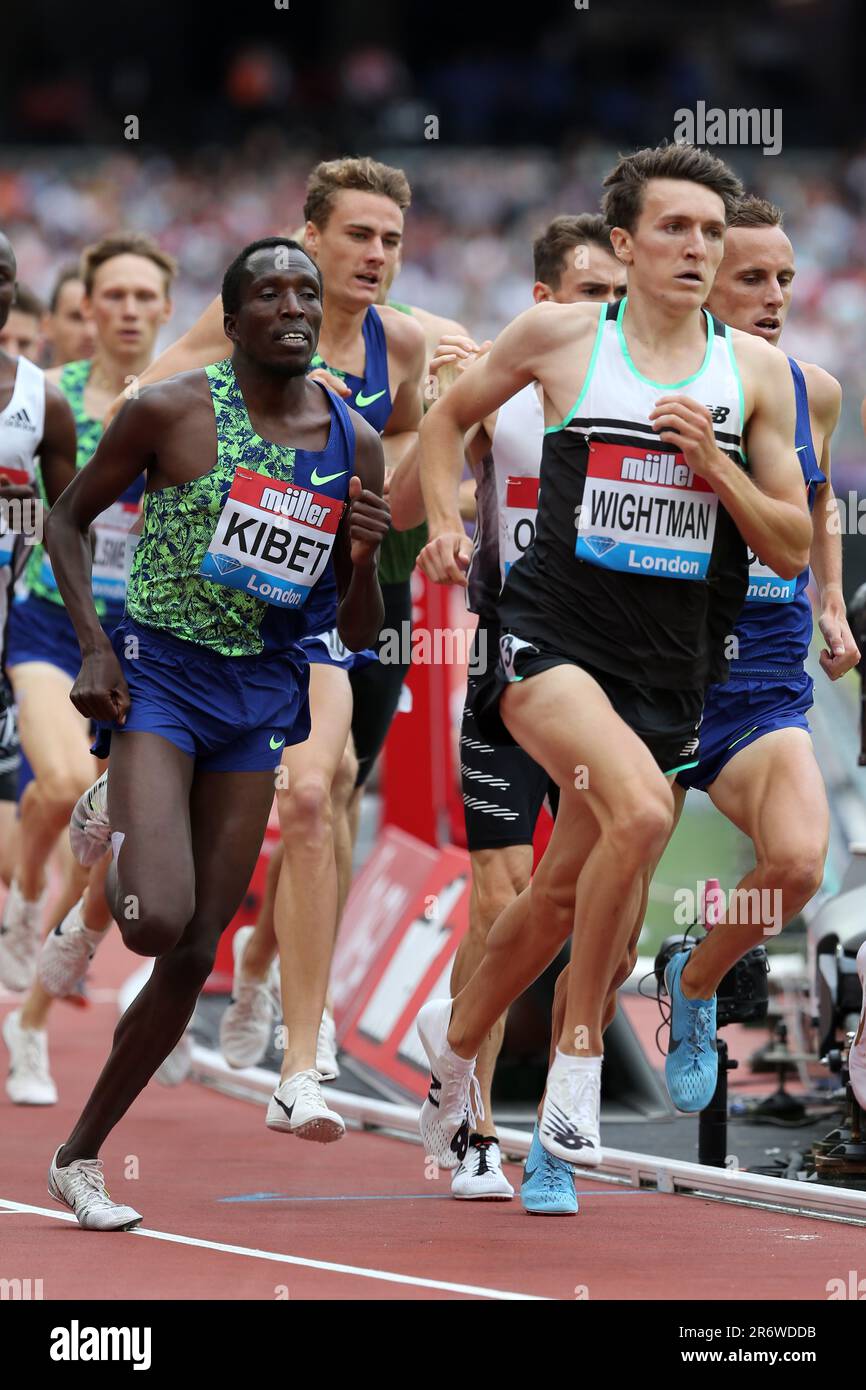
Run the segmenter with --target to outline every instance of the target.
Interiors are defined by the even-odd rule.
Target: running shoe
[[[292,1076],[280,1084],[269,1102],[266,1118],[267,1128],[292,1134],[300,1138],[323,1143],[333,1142],[341,1138],[345,1131],[345,1123],[338,1114],[327,1107],[321,1089],[321,1075],[316,1069],[307,1069]]]
[[[520,1192],[521,1203],[526,1211],[531,1214],[560,1215],[577,1214],[579,1207],[575,1189],[573,1165],[553,1156],[540,1143],[537,1122],[533,1131],[531,1147],[526,1159]]]
[[[544,1102],[538,1128],[540,1142],[549,1154],[570,1164],[585,1166],[598,1166],[602,1156],[599,1125],[602,1058],[580,1058],[566,1057],[557,1053],[548,1075]]]
[[[70,843],[74,857],[83,867],[89,867],[98,862],[110,847],[111,832],[107,812],[107,797],[108,775],[107,770],[80,797],[73,810],[69,826]]]
[[[682,972],[690,957],[690,953],[682,951],[672,956],[665,969],[664,977],[671,1003],[670,1038],[665,1065],[665,1077],[670,1097],[677,1108],[685,1112],[698,1112],[709,1106],[716,1088],[718,1069],[716,1034],[716,995],[709,999],[689,999],[684,996],[680,983]]]
[[[848,1065],[850,1083],[856,1099],[861,1108],[866,1112],[866,940],[857,952],[856,964],[863,994],[863,998],[859,1023],[855,1038],[849,1050]]]
[[[446,1040],[453,1002],[450,998],[432,1000],[423,1006],[418,1015],[416,1027],[431,1066],[431,1082],[428,1096],[421,1109],[419,1121],[426,1154],[447,1169],[456,1168],[466,1156],[470,1133],[485,1118],[479,1085],[474,1073],[475,1059],[465,1060],[455,1054]]]
[[[193,1057],[193,1040],[189,1031],[185,1031],[181,1038],[154,1074],[154,1078],[159,1084],[169,1087],[173,1087],[182,1084],[190,1074]]]
[[[30,988],[35,975],[41,933],[42,917],[48,891],[47,885],[38,899],[32,902],[24,899],[14,879],[8,892],[0,926],[0,983],[9,989],[20,993]]]
[[[78,901],[59,925],[46,938],[38,959],[38,977],[47,993],[55,997],[64,997],[72,995],[82,981],[97,948],[106,935],[106,931],[98,932],[87,929],[82,918],[82,900]]]
[[[337,1058],[336,1031],[334,1019],[326,1007],[323,1013],[318,1033],[316,1057],[316,1068],[324,1081],[334,1080],[339,1076],[340,1070]]]
[[[61,1168],[57,1166],[57,1157],[62,1144],[55,1153],[50,1165],[48,1179],[48,1193],[54,1200],[70,1208],[76,1216],[81,1227],[92,1230],[130,1230],[144,1219],[133,1208],[113,1202],[106,1190],[102,1161],[97,1159],[81,1159]]]
[[[15,1010],[7,1015],[3,1023],[2,1034],[9,1051],[10,1064],[6,1085],[7,1096],[15,1105],[52,1105],[57,1103],[58,1094],[49,1070],[47,1039],[47,1030],[22,1028],[20,1024],[20,1010]]]
[[[470,1138],[467,1153],[452,1177],[451,1191],[454,1198],[465,1200],[507,1201],[513,1199],[514,1189],[503,1173],[500,1147],[496,1137],[474,1133]]]
[[[222,1015],[220,1026],[220,1045],[224,1058],[231,1067],[239,1069],[258,1065],[266,1053],[275,1021],[280,1017],[280,989],[279,960],[275,957],[265,979],[247,979],[243,973],[243,959],[246,947],[254,931],[254,926],[245,926],[236,932],[232,943],[234,966],[231,1002]]]

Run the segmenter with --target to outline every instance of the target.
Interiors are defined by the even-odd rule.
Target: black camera
[[[768,980],[769,964],[766,949],[760,945],[750,950],[734,964],[721,981],[717,991],[717,1027],[732,1023],[755,1023],[765,1019],[768,1011],[769,991]],[[680,950],[692,950],[698,942],[677,934],[666,938],[655,959],[655,973],[660,993],[665,993],[664,972],[670,959]],[[713,929],[723,930],[723,925]]]

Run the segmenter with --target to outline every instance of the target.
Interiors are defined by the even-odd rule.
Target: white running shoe
[[[866,940],[857,952],[856,965],[863,993],[863,1000],[858,1028],[849,1051],[848,1066],[850,1083],[856,1099],[861,1108],[866,1112]]]
[[[2,1035],[10,1054],[10,1065],[6,1085],[6,1094],[15,1105],[52,1105],[57,1103],[58,1094],[49,1070],[47,1040],[47,1031],[43,1029],[28,1029],[20,1027],[20,1010],[15,1010],[7,1015],[3,1022]]]
[[[65,997],[74,993],[78,985],[82,982],[97,948],[108,932],[94,932],[85,926],[81,913],[83,900],[78,900],[59,926],[46,937],[38,961],[38,977],[47,993],[55,997]]]
[[[326,1006],[323,1013],[318,1033],[316,1056],[316,1068],[320,1074],[323,1081],[335,1080],[340,1075],[340,1068],[337,1060],[336,1029],[334,1019]]]
[[[161,1085],[172,1087],[182,1084],[190,1074],[193,1057],[193,1040],[189,1031],[185,1031],[181,1038],[154,1074],[154,1079]]]
[[[274,1023],[280,1016],[280,989],[279,960],[276,956],[265,979],[246,979],[242,973],[244,952],[255,928],[247,925],[235,933],[232,944],[234,964],[232,999],[222,1016],[220,1024],[220,1045],[224,1058],[231,1067],[239,1069],[259,1065],[267,1050]]]
[[[602,1158],[599,1124],[602,1058],[563,1059],[558,1052],[548,1075],[546,1093],[538,1131],[541,1144],[552,1155],[568,1163],[586,1166],[597,1166]],[[578,1060],[579,1066],[571,1065]]]
[[[47,884],[38,900],[31,902],[23,898],[17,883],[14,879],[8,892],[0,926],[0,982],[10,990],[20,992],[28,990],[34,979],[41,934],[42,918],[48,891]]]
[[[83,867],[90,867],[101,859],[110,847],[111,833],[107,812],[107,797],[108,775],[107,770],[81,796],[74,807],[69,824],[69,838],[74,857]]]
[[[106,1190],[102,1161],[97,1159],[77,1160],[62,1168],[57,1167],[58,1148],[51,1162],[48,1178],[48,1193],[54,1200],[70,1208],[75,1214],[81,1227],[92,1230],[128,1230],[139,1224],[143,1218],[133,1208],[112,1202]]]
[[[471,1200],[504,1201],[514,1198],[514,1189],[503,1173],[500,1147],[495,1137],[473,1134],[469,1141],[467,1154],[455,1172],[451,1184],[452,1196],[458,1199]]]
[[[430,1001],[419,1011],[416,1026],[431,1067],[431,1083],[427,1098],[420,1112],[419,1122],[426,1154],[447,1169],[455,1169],[467,1154],[470,1130],[477,1128],[485,1113],[477,1079],[474,1074],[475,1060],[466,1061],[455,1054],[446,1040],[453,1002],[449,998]]]
[[[321,1075],[316,1069],[308,1069],[292,1076],[280,1085],[269,1102],[266,1118],[267,1128],[292,1134],[300,1138],[326,1143],[340,1139],[345,1131],[345,1123],[338,1114],[327,1107],[321,1089]]]

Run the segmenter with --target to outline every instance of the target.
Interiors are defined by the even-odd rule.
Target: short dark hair
[[[23,313],[40,319],[45,311],[43,302],[39,298],[34,291],[24,284],[18,281],[11,308]]]
[[[239,313],[243,281],[247,261],[253,254],[261,250],[282,247],[298,251],[312,264],[317,276],[321,293],[323,286],[321,272],[318,266],[309,253],[299,242],[287,237],[274,236],[257,240],[244,247],[231,263],[224,274],[221,293],[224,313],[233,315]]]
[[[533,255],[535,279],[555,290],[559,288],[565,254],[574,247],[594,244],[613,256],[614,252],[610,240],[610,228],[600,214],[585,213],[577,215],[560,215],[553,219],[533,243]]]
[[[728,226],[748,228],[774,226],[783,227],[783,214],[781,209],[766,199],[754,194],[746,194],[738,201],[728,219]]]
[[[49,312],[53,314],[57,312],[60,297],[62,290],[66,284],[72,281],[78,281],[83,283],[79,267],[76,263],[68,263],[60,269],[55,280],[49,299]]]
[[[701,184],[720,196],[724,204],[726,220],[731,216],[735,205],[743,195],[743,187],[738,177],[721,159],[690,143],[665,143],[659,146],[641,149],[630,155],[622,156],[603,181],[602,211],[608,225],[633,232],[642,210],[646,185],[651,179],[662,178],[675,179]]]
[[[85,248],[80,259],[80,276],[83,281],[88,297],[92,294],[96,273],[101,266],[117,256],[130,254],[151,260],[162,273],[166,297],[170,294],[172,283],[177,273],[177,263],[174,258],[160,248],[156,241],[147,234],[133,231],[119,231],[106,236],[96,243]]]

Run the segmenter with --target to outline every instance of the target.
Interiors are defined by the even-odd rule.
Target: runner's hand
[[[347,386],[346,382],[326,369],[318,366],[307,374],[307,380],[317,380],[321,382],[337,395],[344,398],[352,395],[352,390]]]
[[[829,679],[836,680],[857,665],[860,659],[860,654],[847,621],[843,608],[834,605],[823,610],[819,619],[819,628],[827,646],[827,650],[820,653],[819,660],[822,668]]]
[[[428,366],[428,378],[437,378],[437,388],[436,397],[441,396],[456,379],[457,375],[486,353],[492,345],[492,340],[487,340],[479,346],[473,339],[463,335],[444,335],[438,344]]]
[[[348,495],[350,505],[349,528],[352,564],[357,567],[365,567],[370,564],[391,526],[391,516],[388,502],[373,491],[363,488],[361,480],[356,474],[350,478]]]
[[[422,572],[433,582],[440,584],[454,584],[464,588],[468,587],[466,576],[472,551],[472,543],[464,530],[444,532],[427,543],[418,556],[417,563]]]
[[[81,668],[69,696],[75,708],[85,717],[102,722],[115,722],[121,725],[125,723],[131,701],[128,687],[116,654],[109,645],[83,658]]]
[[[689,467],[700,477],[709,479],[716,468],[720,452],[715,439],[710,411],[706,406],[686,396],[671,395],[659,397],[649,416],[650,421],[663,443],[676,446],[681,449]]]

